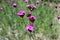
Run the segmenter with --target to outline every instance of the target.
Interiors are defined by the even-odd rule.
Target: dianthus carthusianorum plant
[[[54,9],[54,2],[50,3],[51,2],[45,2],[41,0],[17,0],[13,1],[7,0],[9,1],[2,1],[0,5],[0,34],[1,40],[3,39],[4,40],[8,40],[6,39],[11,40],[45,40],[43,39],[49,40],[47,39],[52,40],[54,39],[57,40],[58,36],[57,25],[59,23],[55,22],[55,19],[54,19],[56,15],[56,13]],[[60,19],[60,16],[57,16],[58,19]]]

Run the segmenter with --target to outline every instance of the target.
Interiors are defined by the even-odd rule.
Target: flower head
[[[25,11],[24,10],[20,10],[17,14],[18,16],[23,17],[25,13]]]
[[[60,19],[60,16],[57,16],[58,19]]]
[[[35,9],[37,7],[33,4],[31,4],[31,11]]]
[[[42,0],[36,0],[36,2],[38,5],[41,1]]]
[[[33,10],[37,8],[36,7],[34,4],[30,4],[25,6],[30,9],[31,12]]]
[[[48,4],[49,7],[53,7],[52,6],[51,2],[50,4]]]
[[[32,22],[32,23],[36,20],[36,16],[31,16],[27,18],[30,19],[28,20]]]
[[[18,5],[15,3],[13,3],[13,7],[16,7]]]
[[[34,26],[35,25],[31,24],[27,26],[26,25],[26,30],[30,32],[33,32],[34,30]]]
[[[30,0],[25,0],[26,3],[30,2],[28,1]]]

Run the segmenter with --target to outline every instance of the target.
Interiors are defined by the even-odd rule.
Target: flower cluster
[[[26,15],[28,19],[28,20],[30,23],[30,24],[26,26],[26,30],[30,31],[30,32],[34,31],[34,23],[37,18],[35,15],[32,15],[32,11],[36,9],[37,8],[36,5],[37,3],[38,4],[42,1],[40,0],[35,0],[36,2],[36,4],[30,4],[30,2],[29,4],[30,0],[23,0],[26,2],[24,3],[29,3],[25,5],[27,6],[25,7],[29,9],[29,11],[27,15]],[[19,16],[22,18],[23,18],[25,14],[26,14],[24,10],[20,10],[17,14]],[[13,7],[17,7],[17,3],[15,1],[12,5]],[[58,11],[58,8],[60,8],[60,5],[59,5],[54,8],[56,8],[55,11]],[[53,6],[52,3],[49,3],[48,6],[51,7]],[[60,16],[58,14],[57,18],[60,19]],[[3,10],[2,6],[1,8],[0,6],[0,10]],[[44,5],[47,5],[47,2],[45,2]]]
[[[29,2],[31,1],[29,0],[25,0],[26,3],[28,3],[26,6],[26,8],[30,9],[29,10],[28,14],[26,15],[30,23],[31,24],[27,25],[25,29],[30,32],[33,32],[35,27],[34,28],[34,23],[37,18],[36,16],[32,15],[32,11],[36,9],[37,8],[35,4],[30,4]],[[17,14],[19,16],[23,18],[25,14],[26,14],[24,10],[20,10]],[[42,0],[36,0],[36,4],[39,4],[41,1]],[[50,4],[48,4],[49,7],[53,7],[52,6],[51,2]],[[14,3],[13,6],[16,7],[16,3]],[[58,19],[60,19],[60,16],[57,16]],[[47,3],[44,3],[45,6]],[[56,6],[56,8],[57,8],[57,7]]]
[[[31,24],[27,25],[25,29],[30,32],[33,32],[35,27],[34,28],[34,23],[36,19],[36,16],[32,15],[32,11],[36,9],[36,5],[34,4],[27,4],[26,7],[27,8],[28,8],[30,12],[29,11],[27,15],[26,15],[30,23]],[[25,14],[26,14],[24,10],[20,10],[17,14],[19,16],[23,18]],[[41,0],[36,0],[36,3],[39,4]],[[28,3],[31,1],[29,0],[25,0],[26,3]],[[14,6],[16,6],[15,2],[13,5]]]

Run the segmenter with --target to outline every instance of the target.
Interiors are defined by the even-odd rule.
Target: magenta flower
[[[58,19],[60,19],[60,16],[57,16]]]
[[[13,7],[16,7],[18,5],[15,3],[13,3]]]
[[[17,14],[18,16],[23,17],[25,15],[25,11],[24,10],[20,10]]]
[[[26,3],[30,2],[28,1],[30,0],[25,0]]]
[[[37,8],[36,7],[34,4],[30,4],[25,6],[31,10],[29,11],[32,11]]]
[[[33,4],[31,4],[31,11],[35,9],[37,7]]]
[[[52,6],[51,2],[50,4],[48,4],[49,7],[53,7]]]
[[[26,25],[26,30],[30,32],[33,32],[34,30],[34,26],[35,25],[31,24],[27,26]]]
[[[32,22],[32,23],[36,20],[36,16],[31,16],[27,18],[30,19],[28,20]]]
[[[36,2],[38,5],[41,1],[42,0],[36,0]]]

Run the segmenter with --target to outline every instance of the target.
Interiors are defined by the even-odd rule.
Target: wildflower
[[[31,24],[27,26],[26,25],[26,30],[30,32],[33,32],[34,30],[34,26],[35,25]]]
[[[36,16],[31,16],[27,18],[30,19],[28,20],[32,22],[32,23],[36,20]]]
[[[31,10],[29,11],[32,11],[37,8],[36,7],[34,4],[30,4],[25,6]]]
[[[35,9],[37,7],[33,4],[31,4],[31,11]]]
[[[48,4],[49,7],[53,7],[52,6],[51,2],[50,4]]]
[[[60,19],[60,16],[57,16],[58,19]]]
[[[20,10],[17,14],[18,16],[23,17],[25,15],[25,11],[24,10]]]
[[[16,7],[18,5],[15,3],[13,3],[13,7]]]
[[[28,1],[30,0],[25,0],[26,3],[30,2]]]
[[[36,0],[36,2],[38,5],[41,1],[42,0]]]

